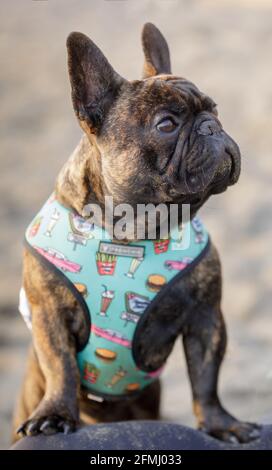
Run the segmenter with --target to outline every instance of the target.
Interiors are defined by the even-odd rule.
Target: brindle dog
[[[58,176],[56,184],[56,194],[59,201],[82,215],[84,205],[97,202],[104,209],[104,196],[112,196],[115,204],[128,203],[135,207],[139,203],[191,204],[192,216],[211,195],[223,192],[237,181],[240,173],[240,155],[238,146],[224,131],[218,117],[215,103],[192,83],[171,73],[169,50],[164,38],[156,27],[149,23],[144,26],[142,40],[145,58],[143,80],[127,81],[115,72],[102,53],[90,39],[81,33],[71,33],[67,40],[69,72],[74,110],[84,134],[80,143]],[[33,344],[30,350],[27,371],[15,416],[15,428],[19,427],[17,432],[27,435],[74,431],[80,418],[86,423],[139,419],[155,419],[159,418],[160,386],[158,381],[148,387],[137,398],[99,403],[87,399],[86,393],[80,386],[76,357],[77,346],[83,342],[88,332],[81,307],[66,286],[56,282],[55,274],[45,268],[27,249],[24,254],[23,284],[32,310]],[[259,436],[259,427],[254,424],[238,421],[223,408],[217,393],[218,374],[226,346],[226,332],[221,310],[221,272],[219,259],[216,248],[212,245],[196,267],[169,288],[168,293],[154,308],[146,319],[138,345],[138,357],[145,368],[157,369],[168,357],[177,338],[182,336],[192,389],[193,407],[200,429],[222,440],[233,442],[247,442]]]

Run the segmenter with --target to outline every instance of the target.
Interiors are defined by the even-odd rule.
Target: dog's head
[[[67,40],[69,73],[71,82],[73,105],[81,126],[99,155],[101,175],[105,194],[113,196],[115,203],[129,203],[133,205],[139,203],[190,203],[194,213],[210,195],[222,192],[237,181],[240,173],[240,154],[238,146],[224,130],[218,118],[216,105],[212,99],[200,91],[194,84],[183,78],[171,74],[169,51],[166,41],[155,26],[149,23],[143,27],[142,40],[145,58],[143,80],[127,81],[116,73],[103,54],[89,38],[80,33],[71,33]]]

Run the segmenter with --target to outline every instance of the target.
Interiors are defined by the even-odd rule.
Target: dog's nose
[[[222,129],[219,122],[216,121],[212,119],[207,119],[209,120],[202,121],[197,130],[197,133],[200,135],[206,136],[211,135],[218,134]]]

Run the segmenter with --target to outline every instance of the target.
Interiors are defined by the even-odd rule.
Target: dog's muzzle
[[[172,175],[173,188],[181,194],[192,195],[200,193],[204,193],[215,194],[224,191],[228,186],[236,183],[239,177],[240,171],[240,153],[239,148],[233,140],[223,129],[218,119],[210,113],[205,113],[200,114],[193,124],[188,140],[188,149],[185,156],[177,152],[172,162]],[[175,173],[173,166],[175,161]]]

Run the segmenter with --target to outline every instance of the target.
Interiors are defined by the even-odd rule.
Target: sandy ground
[[[143,61],[139,38],[142,24],[151,20],[162,29],[170,44],[174,72],[189,78],[214,98],[219,105],[220,117],[226,128],[239,142],[243,156],[243,172],[239,184],[224,194],[209,201],[202,214],[222,257],[225,278],[223,304],[229,335],[229,345],[221,375],[220,388],[224,403],[238,416],[247,420],[271,421],[272,353],[271,279],[272,275],[271,241],[272,155],[272,1],[266,1],[144,0],[82,0],[14,1],[2,0],[0,4],[1,104],[1,176],[0,180],[1,216],[0,248],[2,273],[0,284],[0,447],[8,447],[12,408],[23,372],[29,335],[17,312],[17,300],[21,279],[21,256],[24,228],[51,190],[57,173],[79,139],[80,131],[73,114],[66,68],[65,40],[70,31],[79,30],[90,35],[103,50],[119,73],[130,79],[139,78]],[[193,426],[189,385],[181,347],[178,343],[164,374],[163,414],[165,418]]]

